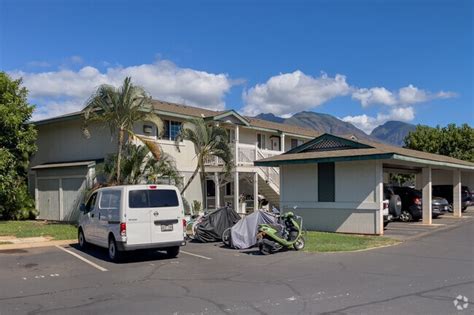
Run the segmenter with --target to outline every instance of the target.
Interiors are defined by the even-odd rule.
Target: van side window
[[[105,190],[107,191],[102,191],[102,192],[99,204],[99,208],[102,209],[107,209],[118,210],[120,207],[121,191],[117,190]]]
[[[93,193],[95,194],[92,194],[88,201],[86,205],[86,213],[92,211],[95,207],[97,195],[97,193]]]
[[[157,190],[134,190],[129,192],[129,208],[143,208],[166,207],[174,207],[179,206],[178,196],[175,190],[165,189],[161,189]]]

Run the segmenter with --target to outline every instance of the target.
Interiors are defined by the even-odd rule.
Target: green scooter
[[[266,255],[274,253],[286,248],[292,247],[296,250],[302,250],[306,244],[303,235],[303,221],[302,217],[296,215],[292,212],[287,212],[280,216],[279,220],[280,224],[276,225],[260,224],[258,228],[257,243],[261,254]]]

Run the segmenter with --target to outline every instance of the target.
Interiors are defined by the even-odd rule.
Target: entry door
[[[271,140],[272,150],[276,151],[280,151],[280,138],[272,137]]]
[[[38,206],[39,214],[37,218],[47,220],[60,220],[59,187],[59,179],[38,179]]]

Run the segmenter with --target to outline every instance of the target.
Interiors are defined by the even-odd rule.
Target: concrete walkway
[[[71,244],[77,242],[77,240],[54,240],[50,237],[38,237],[18,238],[11,236],[0,236],[0,251],[5,250],[30,248],[43,247]]]

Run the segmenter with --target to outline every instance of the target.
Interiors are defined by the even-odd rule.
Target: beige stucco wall
[[[45,163],[90,160],[102,159],[108,154],[115,152],[116,148],[116,143],[110,134],[109,129],[100,127],[96,124],[91,125],[89,129],[92,136],[88,139],[84,136],[81,129],[82,124],[80,120],[70,120],[51,124],[37,126],[38,134],[37,144],[38,150],[31,160],[30,166],[33,166]]]
[[[281,206],[284,211],[293,211],[304,218],[304,226],[309,230],[315,230],[337,232],[372,234],[377,234],[381,232],[380,211],[380,200],[376,193],[376,186],[383,181],[382,166],[375,161],[356,161],[352,162],[340,162],[335,164],[335,202],[318,202],[317,164],[289,165],[281,166]]]
[[[432,170],[432,185],[452,185],[453,183],[453,171],[449,170]],[[474,189],[474,172],[461,171],[461,179],[462,185],[467,185],[470,189]],[[417,176],[421,177],[421,173],[419,176],[417,173]]]

